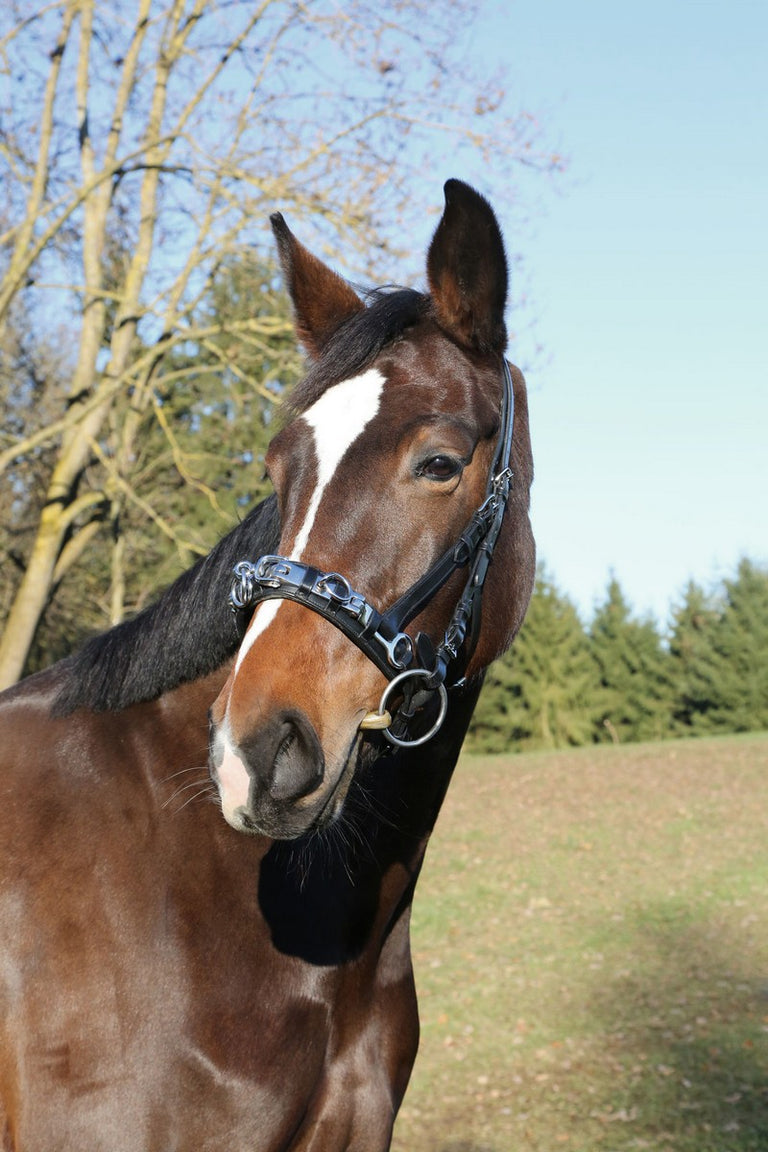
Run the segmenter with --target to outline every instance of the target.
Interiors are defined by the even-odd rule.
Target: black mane
[[[261,503],[202,559],[181,575],[156,602],[135,617],[88,641],[80,651],[66,660],[67,678],[54,704],[56,714],[66,714],[81,706],[97,710],[115,710],[156,698],[166,691],[217,670],[238,649],[242,634],[228,606],[228,595],[233,565],[241,559],[253,559],[276,550],[279,542],[279,520],[275,497],[271,496]]]
[[[81,706],[97,710],[117,710],[155,698],[169,690],[213,672],[235,653],[243,635],[229,609],[227,600],[233,566],[239,559],[251,559],[278,550],[279,520],[274,496],[262,502],[206,556],[180,576],[155,603],[133,618],[88,641],[80,651],[63,662],[68,674],[53,707],[57,714],[66,714]],[[347,320],[333,336],[286,404],[290,415],[303,412],[332,384],[363,371],[385,347],[428,312],[431,298],[414,290],[402,288],[371,292],[367,307]]]

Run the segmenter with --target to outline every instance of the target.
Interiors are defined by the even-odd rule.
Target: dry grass
[[[768,1147],[768,735],[502,758],[466,758],[461,764],[430,848],[414,911],[414,949],[422,1019],[422,1048],[396,1131],[395,1152],[656,1151],[661,1152],[764,1152]]]

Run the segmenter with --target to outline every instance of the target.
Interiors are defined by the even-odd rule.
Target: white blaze
[[[378,369],[370,369],[361,375],[341,382],[329,388],[301,417],[312,428],[317,466],[317,483],[303,522],[287,555],[298,561],[302,559],[321,500],[344,455],[378,411],[385,379]],[[257,609],[252,624],[241,645],[236,662],[235,675],[256,640],[274,619],[282,601],[277,599],[268,601]]]
[[[324,493],[344,455],[378,411],[385,378],[378,370],[372,369],[360,375],[330,387],[302,417],[312,430],[317,464],[317,484],[310,501],[304,521],[298,531],[288,554],[292,559],[301,560]],[[217,750],[219,789],[224,817],[235,827],[239,827],[235,813],[241,807],[247,807],[251,778],[233,743],[229,726],[229,706],[232,695],[231,689],[224,720],[217,734]],[[266,602],[258,607],[238,654],[235,667],[236,676],[248,652],[274,619],[282,603],[280,598]]]

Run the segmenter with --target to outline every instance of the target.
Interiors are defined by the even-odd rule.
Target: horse
[[[507,267],[500,227],[489,203],[467,184],[450,179],[426,261],[428,292],[395,287],[362,295],[296,239],[280,213],[271,217],[279,258],[308,366],[265,457],[274,492],[148,608],[0,696],[0,1125],[4,1150],[34,1152],[386,1152],[416,1054],[419,1025],[409,937],[410,909],[420,869],[488,664],[505,650],[520,627],[532,588],[535,559],[528,512],[532,465],[524,379],[505,359]]]

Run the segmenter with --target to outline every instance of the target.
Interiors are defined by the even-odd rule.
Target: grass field
[[[395,1152],[629,1152],[766,1152],[768,1148],[768,735],[581,750],[569,753],[463,759],[433,837],[414,908],[413,941],[422,1023],[421,1049],[395,1134]]]

